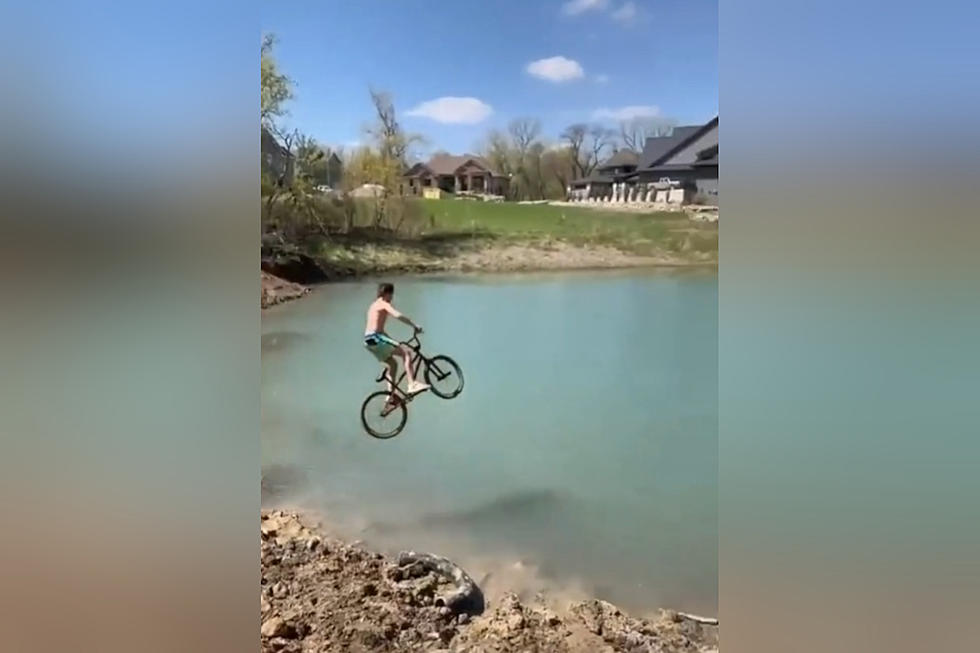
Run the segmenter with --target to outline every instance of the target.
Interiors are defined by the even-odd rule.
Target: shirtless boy
[[[416,380],[411,362],[413,351],[408,346],[399,344],[384,332],[386,319],[390,316],[412,327],[416,333],[422,333],[423,329],[409,318],[398,311],[391,304],[394,291],[393,283],[381,283],[378,288],[377,299],[372,302],[368,309],[364,340],[365,347],[383,364],[387,365],[389,374],[388,389],[392,390],[393,382],[397,377],[397,364],[395,358],[396,353],[401,358],[408,377],[408,394],[413,395],[426,391],[431,387]]]

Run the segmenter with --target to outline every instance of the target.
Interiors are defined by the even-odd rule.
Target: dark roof
[[[676,127],[669,136],[648,138],[641,159],[640,169],[648,169],[657,167],[683,148],[711,130],[717,128],[720,118],[717,116],[703,125]]]
[[[277,152],[283,155],[289,154],[284,146],[280,144],[277,138],[263,125],[261,128],[261,136],[260,147],[262,152],[270,153]]]
[[[656,174],[661,173],[707,167],[713,165],[717,166],[718,126],[718,117],[716,117],[673,147],[651,165],[642,169],[644,172]],[[709,163],[714,157],[715,163]]]
[[[431,158],[428,162],[416,164],[408,172],[409,176],[413,176],[421,172],[420,168],[424,168],[434,175],[441,176],[453,175],[458,169],[471,161],[489,172],[494,176],[503,176],[493,169],[487,160],[476,155],[468,154],[461,155],[441,154],[437,154]]]
[[[646,141],[640,159],[639,168],[649,168],[666,157],[704,127],[698,124],[697,126],[685,126],[675,127],[669,136],[650,137]]]
[[[622,149],[615,153],[600,165],[600,169],[633,166],[638,165],[639,155],[631,149]]]

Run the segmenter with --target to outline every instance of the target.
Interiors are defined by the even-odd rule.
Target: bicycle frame
[[[412,359],[412,366],[415,371],[416,375],[421,373],[420,361],[425,363],[426,367],[430,366],[432,360],[422,355],[421,348],[421,343],[416,333],[410,340],[399,343],[407,346],[414,351]],[[410,395],[401,389],[401,383],[407,377],[407,372],[403,369],[397,380],[392,386],[392,394],[397,395],[402,401],[411,401],[415,395]],[[389,368],[386,365],[382,372],[376,380],[378,382],[382,382],[388,379]]]

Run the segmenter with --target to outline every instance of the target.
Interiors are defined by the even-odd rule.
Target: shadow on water
[[[559,510],[568,499],[558,492],[550,489],[531,489],[517,491],[496,497],[474,507],[425,514],[409,523],[380,522],[371,525],[365,530],[380,534],[394,533],[400,530],[413,530],[420,527],[428,529],[453,529],[457,527],[499,527],[506,524],[534,519],[538,520]]]
[[[261,495],[260,502],[263,506],[277,504],[290,497],[296,496],[308,488],[309,482],[307,470],[297,465],[272,464],[262,468],[261,473]]]
[[[298,332],[286,331],[261,334],[261,353],[267,353],[278,352],[289,348],[304,345],[314,340],[310,335]]]

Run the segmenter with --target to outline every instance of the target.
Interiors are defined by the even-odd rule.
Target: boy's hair
[[[389,283],[381,283],[378,287],[377,297],[381,297],[385,295],[393,293],[394,288],[393,284]]]

